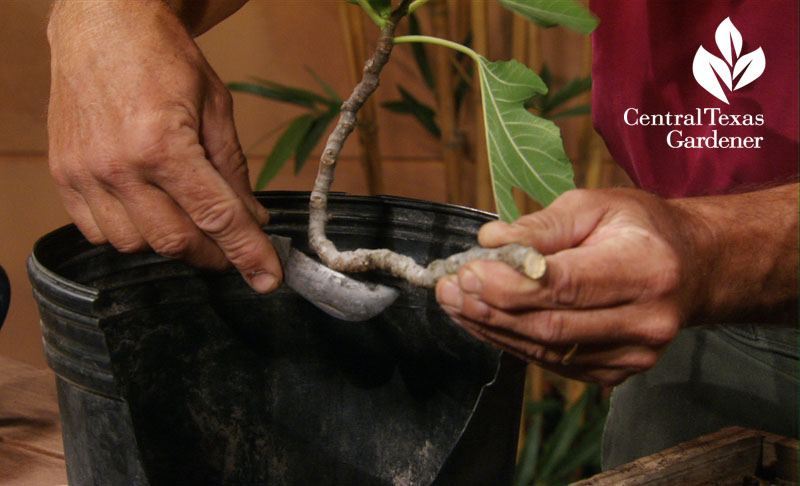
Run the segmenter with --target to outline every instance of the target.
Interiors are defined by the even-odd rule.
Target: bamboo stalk
[[[378,141],[377,112],[375,99],[370,97],[358,113],[358,128],[357,133],[360,146],[360,156],[367,184],[367,193],[371,195],[379,194],[384,192],[383,185],[382,166]],[[360,68],[368,56],[368,48],[364,32],[362,9],[342,1],[339,5],[340,19],[344,36],[348,60],[348,69],[352,84],[357,83],[360,78]]]
[[[493,211],[495,208],[489,163],[482,114],[481,97],[479,91],[480,87],[476,84],[472,92],[475,118],[475,176],[475,208]],[[473,50],[482,55],[487,55],[488,47],[487,2],[483,0],[472,0],[470,16],[473,35]]]
[[[453,55],[450,49],[439,48],[435,49],[435,87],[438,104],[438,117],[441,130],[441,148],[445,171],[446,195],[447,202],[458,204],[463,204],[462,198],[461,183],[463,170],[459,138],[457,129],[452,70],[451,66]],[[448,10],[446,0],[435,0],[432,4],[432,19],[434,35],[446,39],[450,38],[450,31]]]
[[[528,21],[519,15],[512,15],[511,50],[512,58],[525,63],[528,57],[527,53],[529,45],[528,40],[528,32],[527,25]],[[525,192],[514,186],[513,192],[515,203],[522,214],[527,214],[529,196]]]
[[[598,188],[602,186],[604,167],[602,144],[592,125],[591,117],[585,117],[582,128],[581,145],[581,152],[585,165],[584,188]],[[583,49],[583,76],[591,74],[592,59],[590,38],[587,36],[584,42]],[[582,102],[587,102],[591,101],[591,93],[583,97]]]

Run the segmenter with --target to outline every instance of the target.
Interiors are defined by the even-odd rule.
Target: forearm
[[[696,274],[687,277],[700,280],[691,322],[699,324],[738,321],[745,319],[797,325],[798,273],[799,262],[798,221],[798,184],[791,184],[770,189],[735,195],[671,200],[669,204],[688,215],[682,229],[691,248],[687,253],[693,258],[688,268]]]
[[[168,4],[170,7],[182,21],[192,35],[197,36],[205,32],[223,20],[231,15],[244,5],[249,0],[161,0]]]
[[[80,21],[80,15],[89,13],[102,15],[103,7],[111,7],[115,12],[136,10],[140,12],[145,11],[156,13],[166,5],[177,17],[192,36],[197,36],[205,32],[241,8],[249,0],[107,0],[100,2],[93,0],[80,1],[76,0],[54,0],[51,17],[50,30],[54,29],[52,19],[66,18],[68,22]]]

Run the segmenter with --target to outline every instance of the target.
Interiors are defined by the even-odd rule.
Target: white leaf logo
[[[719,58],[700,46],[694,58],[693,65],[693,74],[698,83],[711,94],[727,104],[730,104],[722,86],[726,86],[729,91],[735,91],[749,84],[761,76],[765,68],[765,57],[761,47],[744,55],[740,55],[743,44],[743,39],[741,34],[732,23],[729,17],[719,24],[715,34],[715,39],[718,49],[724,58]]]

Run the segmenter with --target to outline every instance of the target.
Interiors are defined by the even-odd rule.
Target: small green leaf
[[[312,69],[306,65],[306,68],[311,75],[314,79],[323,89],[329,96],[328,103],[333,104],[338,108],[343,102],[341,98],[337,92]]]
[[[526,403],[525,409],[527,415],[545,414],[557,411],[561,411],[563,407],[563,401],[553,398],[549,398],[538,401],[530,401]]]
[[[407,91],[401,87],[398,87],[405,103],[411,108],[411,113],[419,122],[428,131],[438,138],[441,137],[441,132],[435,120],[436,114],[435,110],[429,106],[419,101]]]
[[[288,103],[311,109],[315,109],[317,103],[329,106],[331,101],[316,93],[306,90],[287,86],[266,80],[258,79],[256,83],[244,82],[234,82],[228,84],[228,88],[232,91],[244,92],[253,94],[274,100]]]
[[[255,186],[255,190],[261,190],[276,176],[285,163],[295,151],[303,137],[307,132],[313,120],[312,114],[304,114],[294,120],[276,143],[257,179]]]
[[[498,0],[501,4],[510,10],[517,13],[538,24],[546,27],[560,25],[571,28],[585,34],[589,33],[597,27],[598,20],[586,7],[574,0]]]
[[[553,480],[565,480],[576,470],[584,466],[592,465],[599,459],[601,452],[602,437],[605,424],[605,419],[600,419],[585,425],[579,437],[569,451],[569,455],[559,464],[558,469],[553,475]]]
[[[408,114],[412,115],[425,129],[438,138],[441,138],[441,132],[435,120],[436,113],[434,109],[418,100],[406,90],[402,87],[398,87],[402,96],[402,100],[389,101],[382,104],[383,107],[395,113]]]
[[[351,3],[359,5],[376,24],[381,27],[385,26],[386,20],[391,12],[391,0],[345,0]]]
[[[541,442],[543,419],[542,414],[538,414],[533,417],[530,427],[526,431],[526,436],[515,473],[514,486],[526,486],[532,483],[535,476],[538,463]]]
[[[322,115],[314,118],[308,129],[299,143],[296,150],[295,161],[295,174],[298,174],[304,165],[310,153],[322,137],[330,123],[335,119],[340,110],[332,110]]]
[[[581,429],[581,420],[588,401],[588,393],[584,393],[581,397],[564,415],[551,436],[546,448],[543,452],[543,458],[539,475],[537,479],[546,482],[554,472],[559,463],[567,456],[574,441]]]
[[[290,98],[304,99],[326,105],[330,105],[332,101],[329,99],[315,92],[305,89],[287,85],[257,77],[252,77],[256,82],[277,91]]]
[[[557,91],[546,98],[542,111],[547,113],[551,112],[558,107],[572,99],[591,90],[592,82],[591,77],[587,76],[588,77],[574,79],[570,81]]]
[[[391,0],[369,0],[369,3],[375,11],[376,10],[381,16],[387,17],[391,12]]]
[[[588,103],[586,103],[557,113],[552,115],[548,115],[549,119],[553,120],[558,119],[566,118],[574,116],[580,116],[587,115],[591,113],[591,105]]]
[[[539,77],[522,64],[514,60],[506,62],[490,62],[481,56],[479,64],[485,128],[495,199],[500,217],[505,221],[512,221],[521,216],[513,198],[512,188],[517,187],[545,206],[549,204],[564,192],[575,187],[572,166],[564,150],[558,127],[550,121],[535,116],[525,109],[524,103],[535,94],[546,92],[547,88]]]
[[[289,96],[285,93],[259,84],[243,82],[231,82],[226,86],[232,91],[248,93],[274,100],[288,103],[311,109],[315,106],[314,102],[305,98],[301,98]]]
[[[552,86],[552,74],[550,70],[548,64],[544,63],[541,69],[540,76],[542,80],[549,90],[550,86]]]

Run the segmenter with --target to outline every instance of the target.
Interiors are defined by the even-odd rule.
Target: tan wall
[[[24,264],[36,238],[68,221],[46,168],[46,135],[44,117],[48,91],[48,50],[44,32],[49,1],[41,0],[1,0],[0,9],[0,263],[11,277],[13,297],[10,313],[0,335],[0,354],[44,367],[38,320]],[[252,0],[242,10],[197,40],[224,81],[244,80],[253,75],[313,89],[319,89],[306,69],[308,65],[345,97],[351,85],[347,71],[336,0]],[[438,201],[445,199],[438,144],[411,119],[379,110],[380,148],[385,161],[385,193]],[[260,138],[298,113],[295,108],[235,93],[235,115],[241,142],[252,162],[251,173],[254,177],[275,138],[259,143]],[[561,32],[557,38],[548,33],[542,42],[555,70],[565,77],[580,74],[585,68],[580,49],[584,43],[580,35]],[[380,101],[397,97],[396,83],[414,87],[415,95],[433,105],[432,95],[419,86],[409,47],[397,48],[378,95]],[[365,177],[359,165],[357,144],[351,142],[346,146],[333,189],[358,194],[366,193]],[[318,154],[312,154],[311,160],[297,178],[288,166],[267,189],[310,190],[315,173]],[[507,59],[509,17],[493,19],[492,54]],[[578,138],[582,121],[565,124],[568,151],[573,158],[579,155]]]

